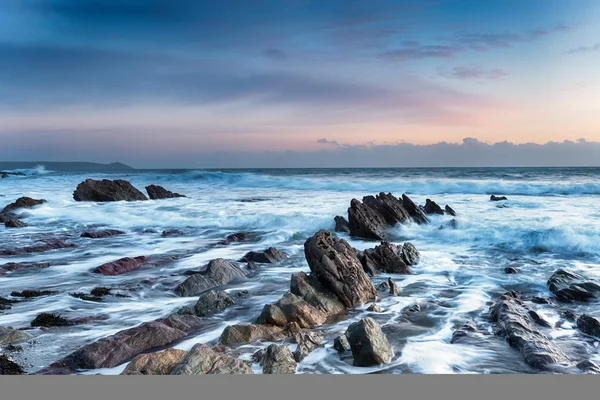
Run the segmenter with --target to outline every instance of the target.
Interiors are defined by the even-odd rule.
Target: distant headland
[[[134,168],[125,164],[117,162],[107,164],[87,162],[47,162],[43,161],[29,162],[6,162],[0,161],[0,170],[32,169],[42,165],[49,170],[56,171],[105,171],[134,170]]]

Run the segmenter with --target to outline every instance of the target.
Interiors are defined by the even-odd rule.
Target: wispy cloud
[[[320,138],[322,139],[318,139],[317,142],[318,144],[322,144],[336,146],[340,146],[339,142],[335,140],[329,140],[325,138]]]
[[[583,46],[576,48],[570,50],[565,53],[569,54],[576,54],[585,53],[596,52],[600,51],[600,43],[590,46]]]
[[[485,69],[477,65],[469,65],[465,66],[458,66],[451,69],[440,69],[439,74],[441,76],[447,78],[463,80],[499,80],[504,78],[509,75],[505,70],[497,68],[491,69]]]

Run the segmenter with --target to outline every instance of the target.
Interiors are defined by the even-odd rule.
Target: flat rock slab
[[[113,276],[118,275],[135,270],[141,267],[148,259],[147,257],[143,256],[133,258],[127,257],[119,259],[115,261],[104,264],[95,268],[93,272],[101,274],[107,276]]]

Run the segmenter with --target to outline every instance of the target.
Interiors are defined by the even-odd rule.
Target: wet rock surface
[[[350,229],[348,221],[342,216],[337,216],[334,218],[335,224],[334,232],[346,233],[350,233]]]
[[[263,374],[295,374],[297,365],[296,360],[287,346],[283,345],[272,344],[267,347],[266,352],[262,361],[263,365]]]
[[[350,325],[347,330],[346,334],[353,356],[355,365],[360,366],[369,366],[381,364],[386,364],[390,362],[394,354],[392,348],[378,323],[370,317],[368,317]]]
[[[580,316],[577,320],[577,326],[579,330],[588,335],[593,336],[600,338],[600,319],[591,316],[586,314]]]
[[[247,253],[241,260],[246,262],[265,263],[277,263],[285,260],[289,257],[287,254],[273,247],[271,247],[263,251],[259,252],[252,251]]]
[[[180,364],[173,369],[170,375],[193,375],[216,374],[254,374],[249,364],[242,360],[236,359],[228,355],[214,351],[204,344],[195,344]]]
[[[563,269],[559,269],[549,278],[548,283],[549,289],[560,301],[588,301],[597,298],[600,294],[600,282],[585,277],[576,273]]]
[[[110,237],[119,235],[123,235],[126,233],[124,232],[119,230],[111,229],[107,229],[109,230],[91,231],[82,232],[81,237],[86,238],[90,238],[94,239]]]
[[[140,201],[149,200],[146,196],[127,181],[123,180],[111,180],[105,179],[101,180],[87,179],[79,184],[73,194],[74,201],[110,202],[119,201]]]
[[[503,201],[508,200],[507,197],[503,196],[490,195],[490,201]]]
[[[426,199],[426,203],[424,207],[424,210],[426,214],[435,214],[444,215],[444,211],[436,202],[431,200],[432,199]]]
[[[144,263],[148,261],[148,258],[144,256],[139,256],[134,258],[128,257],[122,258],[118,260],[104,264],[95,268],[93,272],[107,276],[113,276],[118,275],[132,271],[142,267]]]
[[[196,296],[206,290],[227,284],[236,279],[241,279],[246,277],[248,273],[230,262],[219,258],[210,261],[203,271],[194,274],[178,285],[175,290],[176,294],[183,297]]]
[[[231,306],[235,305],[235,299],[225,291],[219,291],[209,290],[202,295],[194,306],[194,311],[197,316],[202,317],[207,317],[220,312]]]
[[[42,239],[36,245],[19,248],[8,249],[0,250],[0,256],[10,256],[44,252],[61,249],[75,248],[78,246],[72,243],[68,243],[62,239]]]
[[[122,373],[122,375],[169,375],[184,359],[188,353],[183,350],[170,348],[162,352],[139,355],[133,359]]]
[[[145,187],[146,190],[150,199],[153,200],[165,199],[178,198],[187,197],[181,194],[172,192],[166,189],[161,186],[155,185],[150,185]]]
[[[411,274],[411,269],[404,260],[406,259],[401,246],[396,245],[386,241],[382,241],[381,244],[372,249],[367,249],[363,252],[359,253],[358,257],[363,265],[364,270],[372,275],[374,275],[380,272],[404,274]]]

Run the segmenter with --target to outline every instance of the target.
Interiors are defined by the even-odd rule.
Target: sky
[[[545,165],[600,165],[600,1],[594,0],[55,0],[3,0],[0,9],[0,161],[119,161],[143,168],[247,167]]]

